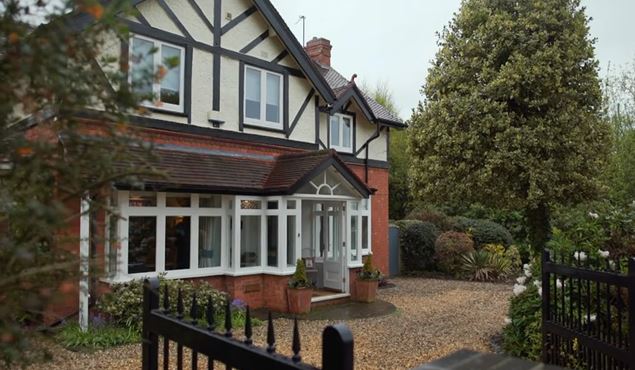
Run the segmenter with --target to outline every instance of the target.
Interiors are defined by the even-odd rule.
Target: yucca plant
[[[468,253],[462,256],[462,261],[461,270],[470,280],[481,281],[490,281],[493,275],[493,270],[491,264],[491,255],[485,251],[481,250]]]

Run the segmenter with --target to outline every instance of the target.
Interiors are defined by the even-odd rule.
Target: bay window
[[[276,129],[283,129],[282,119],[283,113],[283,88],[284,80],[281,74],[250,66],[244,66],[244,79],[243,114],[245,123],[262,127]]]
[[[170,44],[142,36],[136,35],[131,38],[129,55],[130,71],[129,81],[134,92],[138,94],[143,100],[143,105],[155,108],[182,113],[184,112],[184,69],[185,51],[183,47]]]

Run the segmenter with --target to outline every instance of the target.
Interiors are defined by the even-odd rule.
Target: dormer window
[[[330,148],[337,150],[339,152],[351,153],[353,150],[353,120],[352,116],[341,114],[334,114],[330,119],[329,134],[330,132]]]
[[[245,66],[244,97],[244,122],[247,124],[275,129],[283,129],[282,119],[283,105],[282,99],[283,93],[283,75],[251,66]]]
[[[130,49],[130,80],[135,93],[147,99],[141,104],[155,109],[183,113],[184,109],[184,48],[149,38],[136,35],[131,38]]]

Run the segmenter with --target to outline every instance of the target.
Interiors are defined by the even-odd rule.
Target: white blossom
[[[610,254],[609,251],[599,250],[599,253],[600,257],[605,259],[608,258]]]
[[[590,217],[594,219],[598,219],[599,217],[599,215],[597,213],[593,212],[589,212],[589,217]]]
[[[532,283],[538,288],[540,288],[542,283],[541,282],[540,280],[536,280]]]
[[[597,318],[597,315],[595,314],[591,314],[589,318],[590,318],[590,322],[595,322]]]
[[[516,297],[526,291],[527,287],[525,285],[519,284],[515,284],[513,288],[513,293]]]
[[[585,261],[587,258],[587,254],[583,251],[578,251],[574,253],[574,259],[578,261]]]
[[[538,287],[538,290],[537,290],[540,297],[542,297],[542,287]]]
[[[610,259],[609,264],[610,269],[615,270],[616,266],[615,262],[611,260]]]
[[[556,288],[562,288],[563,285],[560,279],[557,279],[556,282]]]
[[[512,321],[509,317],[505,317],[504,321],[505,325],[506,323],[507,325],[512,323]]]
[[[528,269],[524,271],[525,276],[528,278],[532,277],[532,273],[531,270]]]
[[[516,279],[516,280],[518,284],[525,284],[527,279],[527,277],[525,276],[521,276]]]
[[[524,264],[523,267],[524,270],[529,270],[531,267],[531,265],[529,264]]]

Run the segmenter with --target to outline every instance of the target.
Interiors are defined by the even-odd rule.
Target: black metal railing
[[[635,259],[621,260],[610,260],[606,258],[592,258],[584,254],[552,256],[549,251],[544,251],[542,258],[542,326],[543,343],[542,354],[543,362],[566,367],[591,370],[624,369],[635,370]]]
[[[301,344],[297,319],[294,320],[292,346],[293,357],[289,357],[276,353],[276,342],[273,322],[270,313],[267,324],[267,345],[264,349],[253,344],[252,318],[248,306],[245,312],[244,338],[240,339],[234,337],[232,330],[232,314],[229,302],[224,309],[223,331],[217,331],[216,314],[210,298],[202,306],[194,295],[189,303],[189,311],[186,316],[182,295],[178,292],[175,312],[170,312],[167,288],[163,296],[163,307],[160,307],[159,288],[159,279],[145,280],[143,291],[142,369],[147,370],[158,370],[160,364],[166,370],[173,364],[180,370],[184,365],[184,355],[189,352],[191,368],[196,369],[206,364],[208,369],[213,369],[220,364],[225,369],[277,369],[282,370],[319,369],[302,362],[301,351]],[[332,370],[353,370],[353,337],[351,331],[343,324],[325,327],[322,337],[322,368]],[[176,349],[176,359],[170,357]],[[162,346],[161,357],[159,346]]]

